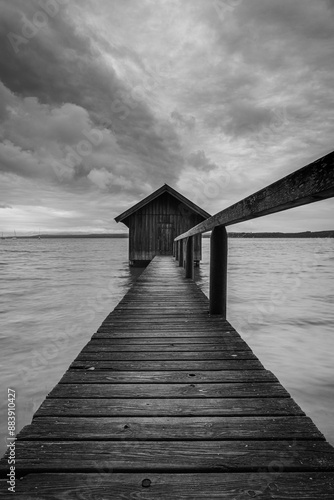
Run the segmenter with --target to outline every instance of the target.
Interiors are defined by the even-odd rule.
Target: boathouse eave
[[[178,200],[182,203],[193,212],[199,214],[205,219],[206,219],[212,216],[204,210],[179,193],[168,185],[164,184],[163,186],[127,210],[113,219],[117,222],[122,222],[127,226],[127,219],[137,211],[160,196],[164,193],[168,193]]]

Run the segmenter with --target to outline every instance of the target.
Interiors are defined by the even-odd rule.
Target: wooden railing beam
[[[176,240],[213,230],[216,226],[227,226],[292,208],[329,198],[334,196],[334,152],[331,153],[296,171],[229,207],[190,229],[190,230],[178,236]]]

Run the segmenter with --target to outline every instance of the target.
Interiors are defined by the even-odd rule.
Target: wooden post
[[[179,241],[175,241],[177,242],[174,242],[175,260],[178,260],[179,258]]]
[[[186,256],[185,273],[185,277],[188,278],[194,279],[194,246],[193,237],[189,237],[188,239],[187,237],[186,250]]]
[[[187,239],[183,239],[183,266],[185,270],[186,264],[186,257],[187,243]]]
[[[179,246],[179,267],[182,267],[183,265],[183,240],[179,240],[178,242]]]
[[[176,252],[175,248],[176,244],[173,240],[173,255],[172,253],[173,257],[175,257]]]
[[[217,226],[212,231],[210,243],[210,308],[209,310],[210,314],[217,314],[221,315],[226,320],[227,284],[227,259],[228,249],[226,228],[223,226]]]

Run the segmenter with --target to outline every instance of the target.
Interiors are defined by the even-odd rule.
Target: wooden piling
[[[178,240],[179,246],[179,267],[183,267],[184,263],[183,250],[184,244],[183,240],[179,241]]]
[[[220,315],[224,318],[226,318],[227,299],[227,266],[228,244],[228,240],[226,228],[222,226],[215,227],[211,233],[210,244],[210,314],[215,314]]]
[[[189,237],[186,242],[186,258],[185,273],[185,277],[187,278],[194,279],[194,246],[193,237]]]

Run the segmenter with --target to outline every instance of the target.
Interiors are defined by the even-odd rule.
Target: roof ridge
[[[200,214],[204,219],[212,216],[200,207],[184,196],[166,183],[165,182],[162,186],[152,193],[116,217],[115,218],[115,222],[121,222],[127,218],[147,204],[151,202],[166,192],[173,196],[181,202],[185,204],[189,208],[196,213]]]

